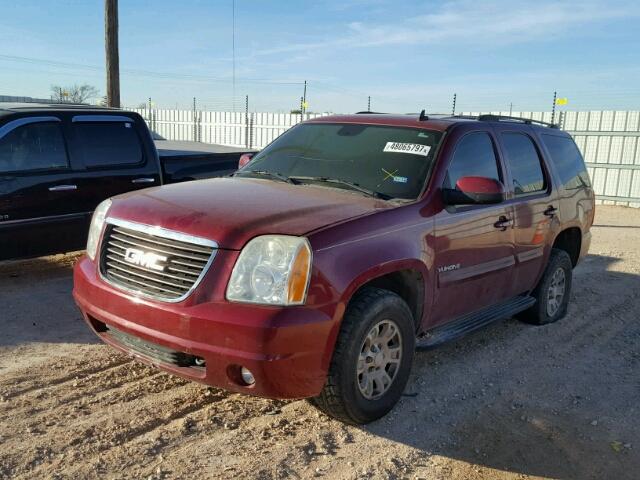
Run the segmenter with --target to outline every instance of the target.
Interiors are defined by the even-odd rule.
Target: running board
[[[527,309],[535,304],[535,299],[527,295],[523,295],[512,298],[506,301],[463,316],[457,319],[427,331],[417,339],[416,346],[416,350],[427,350],[448,342],[499,320],[508,318]]]

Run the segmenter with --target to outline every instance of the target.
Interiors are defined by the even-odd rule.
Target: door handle
[[[500,229],[505,232],[507,228],[513,226],[513,220],[508,218],[505,216],[500,216],[497,222],[494,223],[494,227]]]
[[[53,192],[70,191],[77,190],[77,186],[75,185],[56,185],[58,186],[53,186],[48,189],[49,191]]]
[[[133,178],[132,183],[137,184],[151,183],[155,183],[156,179],[154,178],[150,178],[146,177],[148,178],[140,178],[134,179]]]
[[[543,213],[547,216],[552,217],[557,213],[557,208],[553,207],[555,206],[550,205]]]

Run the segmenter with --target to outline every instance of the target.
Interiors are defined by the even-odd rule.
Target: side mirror
[[[254,153],[245,153],[240,156],[238,166],[239,169],[243,168],[244,166],[248,164],[254,155]]]
[[[503,184],[496,180],[484,177],[471,176],[462,177],[457,181],[455,189],[443,189],[443,199],[445,204],[450,205],[489,204],[494,204],[501,203],[505,198],[505,192]]]

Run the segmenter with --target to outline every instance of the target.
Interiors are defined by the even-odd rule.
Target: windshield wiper
[[[267,176],[287,183],[296,184],[296,182],[291,178],[277,172],[273,172],[264,170],[240,170],[242,171],[234,172],[233,176],[245,173],[248,173],[263,176]]]
[[[243,174],[252,174],[270,177],[291,184],[298,184],[301,182],[308,182],[329,183],[341,185],[345,186],[352,190],[358,191],[372,197],[387,200],[394,198],[386,194],[368,189],[359,185],[359,184],[336,178],[317,176],[286,176],[280,173],[263,170],[240,170],[231,175],[233,176]]]
[[[374,198],[379,198],[387,200],[393,198],[393,197],[383,193],[371,190],[356,183],[336,178],[323,177],[319,176],[293,176],[288,179],[295,181],[306,181],[324,183],[331,183],[345,186],[353,190],[358,191]]]

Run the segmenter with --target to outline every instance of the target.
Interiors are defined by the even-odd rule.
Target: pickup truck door
[[[434,294],[433,312],[429,327],[448,321],[507,299],[511,296],[511,285],[515,261],[514,256],[512,220],[513,216],[512,207],[506,202],[493,205],[447,206],[435,215],[435,273],[437,279]],[[450,141],[457,142],[453,148],[443,187],[454,188],[458,178],[465,176],[480,176],[504,181],[503,166],[499,159],[494,135],[488,131],[472,131],[458,138],[452,137]]]
[[[551,175],[542,159],[542,152],[534,139],[533,132],[518,128],[511,127],[507,123],[495,127],[506,168],[507,187],[511,192],[511,203],[514,213],[514,244],[516,260],[512,289],[514,295],[524,293],[534,288],[544,269],[550,250],[549,238],[553,219],[557,212],[558,206],[557,192],[552,188]]]
[[[117,112],[117,114],[76,114],[69,119],[70,143],[71,156],[78,165],[81,172],[78,188],[79,196],[91,211],[104,199],[134,190],[161,185],[161,174],[156,151],[151,138],[142,120],[134,116],[129,116],[125,113]]]
[[[24,116],[9,121],[0,127],[0,260],[41,255],[82,248],[83,240],[78,240],[78,232],[84,231],[89,213],[78,200],[78,179],[70,163],[61,118],[55,114],[54,115]]]

